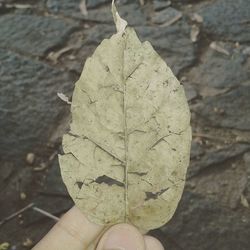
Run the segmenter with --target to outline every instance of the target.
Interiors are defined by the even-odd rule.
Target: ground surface
[[[165,227],[149,232],[159,238],[167,249],[176,250],[186,249],[191,250],[250,250],[250,145],[250,24],[249,0],[222,0],[198,1],[192,0],[159,1],[148,2],[144,7],[140,7],[136,0],[120,1],[120,12],[136,29],[142,40],[149,40],[173,70],[185,87],[192,114],[193,138],[191,160],[185,192],[174,217]],[[73,88],[85,61],[102,39],[111,35],[114,30],[109,8],[108,0],[89,0],[87,4],[88,16],[84,16],[84,10],[80,11],[78,0],[19,0],[0,0],[0,220],[31,203],[59,217],[73,205],[67,193],[60,177],[56,154],[60,151],[61,136],[69,124],[69,106],[57,98],[57,91],[71,96]],[[20,215],[0,226],[0,243],[9,242],[12,249],[30,249],[48,230],[55,222],[30,209]],[[31,151],[35,156],[35,160],[30,155],[27,162],[26,157]]]

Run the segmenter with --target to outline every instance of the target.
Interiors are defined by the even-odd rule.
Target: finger
[[[149,250],[164,250],[164,248],[158,239],[155,238],[151,236],[144,236],[145,246],[147,247],[144,249]]]
[[[96,239],[103,229],[103,226],[97,225],[89,221],[82,213],[77,207],[74,207],[68,211],[50,231],[33,249],[34,250],[78,250],[82,250],[86,249],[91,242]]]
[[[145,250],[145,246],[144,239],[140,232],[134,227],[130,225],[126,224],[117,224],[109,229],[103,236],[100,241],[98,245],[97,250]]]

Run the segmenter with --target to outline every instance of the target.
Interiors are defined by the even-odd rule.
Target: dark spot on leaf
[[[83,182],[78,181],[74,183],[79,187],[77,188],[81,189],[83,185]]]
[[[106,64],[105,67],[106,72],[109,72],[110,70],[108,66]]]
[[[154,200],[156,199],[170,188],[165,188],[167,189],[162,189],[161,191],[153,193],[154,192],[145,192],[146,196],[145,201],[147,201],[151,199],[155,199]]]
[[[71,136],[76,138],[80,138],[80,136],[72,133],[70,132],[66,133]]]
[[[96,181],[93,181],[99,184],[104,183],[110,186],[115,185],[122,187],[126,186],[124,185],[125,184],[112,178],[105,175],[101,176],[94,180]]]
[[[169,83],[167,79],[166,81],[163,82],[163,86],[168,86]]]
[[[147,172],[127,172],[130,174],[138,175],[139,176],[143,176],[147,175]]]

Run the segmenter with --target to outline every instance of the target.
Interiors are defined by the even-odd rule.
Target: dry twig
[[[23,208],[15,212],[9,216],[0,221],[0,226],[1,226],[12,219],[16,217],[20,214],[33,207],[34,205],[34,203],[30,203],[30,204]]]
[[[224,142],[226,141],[222,138],[215,136],[213,136],[201,133],[193,133],[193,135],[192,133],[193,137],[199,137],[207,139],[215,140],[223,142]]]
[[[56,221],[59,221],[59,218],[48,212],[44,210],[37,207],[33,207],[32,209],[37,212],[42,214],[43,215],[52,219]]]

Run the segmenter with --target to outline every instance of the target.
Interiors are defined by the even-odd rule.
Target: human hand
[[[88,221],[86,217],[81,212],[76,206],[69,210],[49,232],[32,250],[84,250],[95,249],[96,241],[98,244],[96,250],[164,250],[164,249],[160,242],[155,237],[141,235],[139,231],[133,226],[126,224],[118,224],[113,226],[102,235],[105,226],[97,225]],[[102,234],[101,238],[98,242],[98,236]]]

